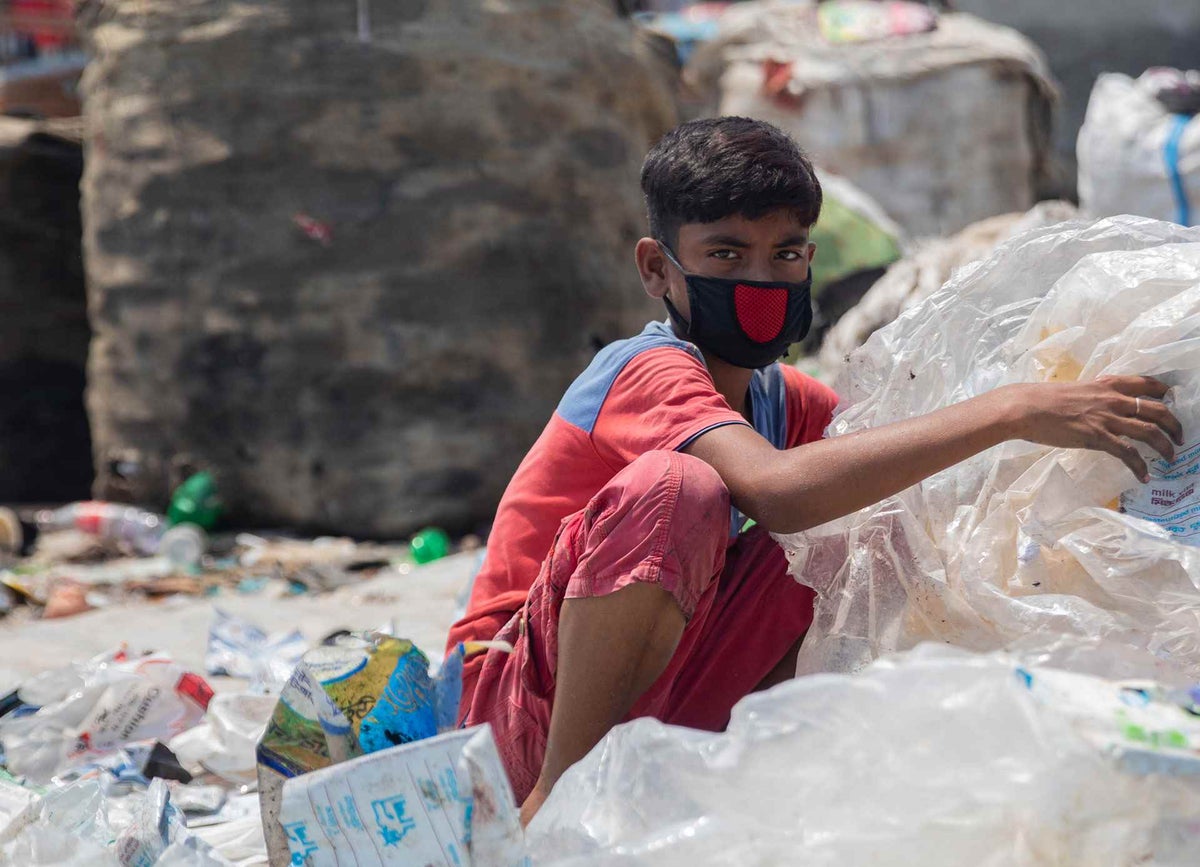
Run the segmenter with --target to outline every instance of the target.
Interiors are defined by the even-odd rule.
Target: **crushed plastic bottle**
[[[99,501],[86,501],[67,505],[56,509],[38,511],[36,518],[37,525],[42,532],[72,529],[108,540],[114,541],[131,549],[138,554],[151,555],[157,552],[165,527],[165,521],[162,516],[132,506]]]
[[[72,529],[114,542],[134,553],[145,556],[160,554],[167,557],[173,565],[186,568],[197,564],[207,548],[207,536],[201,528],[192,524],[182,524],[168,528],[166,517],[133,506],[99,501],[88,501],[40,511],[36,514],[36,525],[39,532],[48,532]]]

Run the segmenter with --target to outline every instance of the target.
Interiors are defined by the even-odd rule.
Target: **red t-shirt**
[[[668,324],[653,321],[637,336],[608,345],[568,389],[553,416],[517,470],[499,504],[482,567],[475,580],[465,616],[450,629],[448,649],[463,641],[491,639],[522,606],[563,519],[579,510],[621,469],[648,450],[681,450],[706,431],[727,424],[749,424],[716,390],[698,348],[676,337]],[[775,364],[754,372],[749,389],[754,428],[779,449],[790,448],[821,438],[838,400],[832,390],[790,366]],[[471,686],[484,657],[479,655],[467,660],[463,680]],[[735,509],[731,515],[731,542],[745,520]]]

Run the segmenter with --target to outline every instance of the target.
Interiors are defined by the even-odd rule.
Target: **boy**
[[[1122,377],[1089,383],[1012,385],[918,418],[840,438],[821,440],[837,400],[831,390],[776,360],[808,330],[810,269],[816,249],[807,237],[820,212],[821,190],[810,163],[791,139],[770,124],[730,116],[686,123],[664,137],[647,156],[642,173],[651,236],[638,240],[634,258],[646,292],[664,302],[670,320],[650,323],[640,335],[607,346],[568,390],[545,430],[517,471],[502,500],[466,615],[451,631],[450,641],[499,638],[514,645],[511,655],[495,649],[467,660],[460,715],[467,724],[490,722],[527,824],[562,773],[621,721],[648,714],[669,723],[721,731],[740,697],[794,675],[797,650],[813,616],[813,593],[787,575],[784,554],[767,532],[793,533],[856,511],[1007,439],[1103,450],[1119,457],[1144,481],[1148,469],[1126,437],[1148,443],[1169,459],[1183,430],[1161,401],[1166,387],[1147,377]]]

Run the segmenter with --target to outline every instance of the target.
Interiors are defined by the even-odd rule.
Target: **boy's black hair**
[[[801,224],[810,227],[818,218],[822,203],[822,190],[810,160],[792,138],[771,123],[742,117],[729,116],[685,122],[666,134],[649,152],[642,166],[641,185],[647,206],[650,235],[674,248],[679,227],[685,223],[708,223],[736,214],[755,220],[778,208],[790,209]]]

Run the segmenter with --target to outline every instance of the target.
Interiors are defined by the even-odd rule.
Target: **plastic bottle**
[[[164,557],[174,566],[180,568],[188,568],[198,565],[208,546],[207,535],[202,528],[190,523],[183,523],[170,528],[163,534],[159,543],[158,554]]]
[[[154,554],[158,549],[160,540],[166,528],[165,520],[162,516],[127,505],[95,501],[70,504],[54,510],[43,510],[37,513],[37,525],[42,532],[58,530],[73,529],[126,545],[138,554],[147,555]]]
[[[168,522],[172,526],[188,523],[193,524],[207,531],[211,531],[216,525],[220,517],[223,507],[218,495],[215,482],[210,473],[203,471],[188,477],[174,492],[167,513]]]

